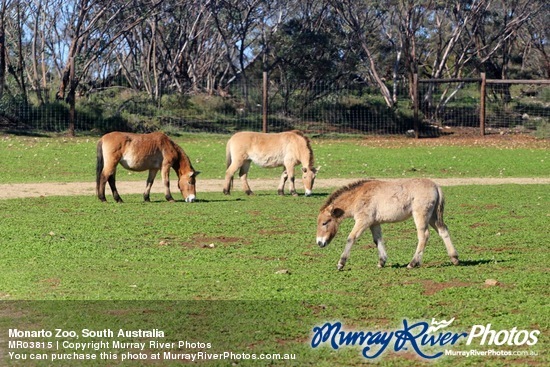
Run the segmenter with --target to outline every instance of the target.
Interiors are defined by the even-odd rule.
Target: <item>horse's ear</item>
[[[345,212],[342,209],[338,208],[331,208],[331,216],[335,218],[339,218],[343,216]]]

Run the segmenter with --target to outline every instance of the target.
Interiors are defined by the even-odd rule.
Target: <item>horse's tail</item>
[[[232,163],[231,150],[230,146],[231,144],[231,140],[229,140],[226,146],[226,168],[227,170]],[[230,181],[230,184],[229,189],[232,189],[233,185],[233,182],[234,178],[232,174]]]
[[[445,226],[443,218],[445,201],[444,195],[442,190],[440,186],[438,185],[437,184],[437,188],[438,198],[436,204],[435,212],[436,220],[436,226],[439,227],[443,227]]]
[[[97,152],[96,157],[97,155],[96,168],[96,191],[99,190],[100,180],[101,176],[104,166],[104,160],[102,146],[102,140],[99,140],[99,141],[97,145]]]

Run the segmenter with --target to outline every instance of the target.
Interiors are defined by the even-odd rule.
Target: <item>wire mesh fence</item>
[[[76,107],[75,129],[79,132],[104,132],[116,130],[143,132],[158,130],[190,132],[231,133],[241,130],[262,131],[262,80],[235,81],[227,90],[210,93],[199,91],[184,93],[165,93],[155,99],[146,93],[119,86],[89,91],[78,96]],[[271,82],[268,89],[267,129],[271,132],[298,129],[314,134],[408,134],[415,125],[413,106],[406,84],[397,84],[394,107],[388,107],[378,91],[360,82],[340,86],[328,83],[315,83],[296,85]],[[452,133],[460,133],[467,129],[480,129],[480,83],[476,80],[441,82],[422,81],[418,87],[419,114],[421,137]],[[550,85],[546,83],[510,84],[491,84],[486,87],[486,133],[510,130],[525,132],[547,129],[550,123]],[[35,103],[30,92],[27,101],[5,97],[0,100],[0,130],[16,130],[62,132],[67,130],[69,122],[69,109],[65,101],[55,101],[52,96],[42,104]]]
[[[525,132],[531,132],[548,130],[550,122],[550,81],[546,80],[535,81],[493,80],[480,79],[447,80],[420,80],[418,86],[418,91],[420,118],[424,123],[424,127],[432,127],[443,131],[447,129],[456,131],[457,128],[472,128],[479,129],[480,133]],[[479,84],[485,84],[484,88]]]

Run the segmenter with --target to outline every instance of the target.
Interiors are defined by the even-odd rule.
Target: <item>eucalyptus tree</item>
[[[251,64],[258,55],[251,52],[252,45],[257,42],[261,33],[256,30],[259,24],[258,20],[261,16],[264,0],[212,0],[212,13],[219,33],[226,48],[226,56],[228,65],[231,69],[234,77],[239,76],[241,80],[243,93],[247,107],[249,103],[248,94],[248,81],[246,73],[247,66]]]
[[[543,78],[550,79],[550,27],[548,26],[550,17],[550,5],[544,0],[540,1],[546,4],[528,20],[526,26],[526,30],[520,34],[521,54],[521,75],[530,75],[534,74],[539,78]]]
[[[24,44],[24,29],[27,17],[27,3],[18,1],[2,0],[0,4],[0,82],[2,85],[0,88],[0,97],[3,96],[6,86],[7,76],[9,75],[13,81],[17,91],[11,91],[12,96],[16,94],[20,97],[24,105],[28,104],[27,85],[25,76],[26,58]]]
[[[284,113],[289,113],[291,102],[302,110],[315,101],[331,93],[337,93],[348,86],[355,75],[357,60],[349,47],[346,36],[336,16],[327,0],[307,0],[294,2],[292,15],[286,18],[271,38],[269,57],[274,68],[272,78],[278,94],[282,96]]]
[[[61,20],[58,24],[62,27],[58,31],[68,46],[61,75],[60,85],[56,94],[57,99],[65,99],[70,108],[69,134],[74,135],[74,117],[76,90],[81,80],[87,76],[95,62],[106,57],[115,49],[111,46],[116,44],[122,36],[149,16],[156,7],[161,4],[162,0],[141,3],[141,13],[134,12],[136,5],[134,0],[115,0],[111,1],[97,0],[78,0],[74,2],[61,2],[60,12]]]
[[[431,78],[440,78],[444,77],[457,78],[476,76],[481,72],[486,72],[489,78],[500,79],[509,79],[509,72],[510,60],[513,58],[516,40],[526,23],[540,11],[543,5],[537,0],[498,1],[484,0],[473,0],[471,1],[454,1],[435,6],[432,13],[434,26],[431,27],[429,37],[435,41],[428,44],[430,58],[426,59],[424,72]],[[449,102],[464,83],[459,83],[456,87],[444,90],[436,107],[438,111]],[[504,85],[498,88],[504,100],[510,100],[509,85]],[[431,103],[431,96],[429,92],[426,96],[426,102]]]
[[[8,0],[1,0],[0,5],[0,100],[4,94],[4,89],[6,77],[6,54],[7,56],[6,47],[6,25],[8,10],[8,6],[12,3]]]
[[[150,16],[139,26],[134,28],[128,38],[132,52],[137,51],[133,58],[137,65],[132,68],[138,71],[143,86],[154,100],[160,100],[160,96],[163,91],[171,90],[183,93],[193,91],[198,92],[202,91],[206,80],[206,90],[212,90],[216,77],[220,72],[220,59],[223,60],[225,52],[220,45],[221,41],[216,31],[210,8],[210,0],[196,0],[192,1],[166,1],[157,13]]]
[[[365,79],[371,80],[373,84],[377,87],[387,106],[393,108],[395,103],[391,93],[385,82],[385,79],[381,71],[387,63],[379,59],[380,51],[382,47],[380,34],[383,24],[387,22],[388,16],[385,3],[381,3],[377,1],[363,0],[329,0],[334,10],[339,16],[342,26],[347,32],[351,42],[355,45],[355,51],[360,58],[364,61]]]

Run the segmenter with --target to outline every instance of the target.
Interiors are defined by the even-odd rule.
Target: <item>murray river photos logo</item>
[[[362,331],[346,330],[340,322],[327,322],[323,325],[314,327],[311,342],[312,349],[325,345],[335,350],[347,347],[360,347],[362,357],[369,359],[374,359],[381,356],[385,351],[393,349],[394,352],[407,351],[413,351],[421,357],[427,359],[435,359],[447,354],[449,347],[464,341],[466,345],[481,346],[533,346],[538,342],[539,330],[518,330],[516,326],[510,330],[493,330],[490,324],[472,326],[469,332],[456,332],[443,330],[453,324],[454,318],[447,320],[437,321],[433,318],[430,324],[425,321],[412,323],[406,320],[402,320],[402,328],[391,331]]]

